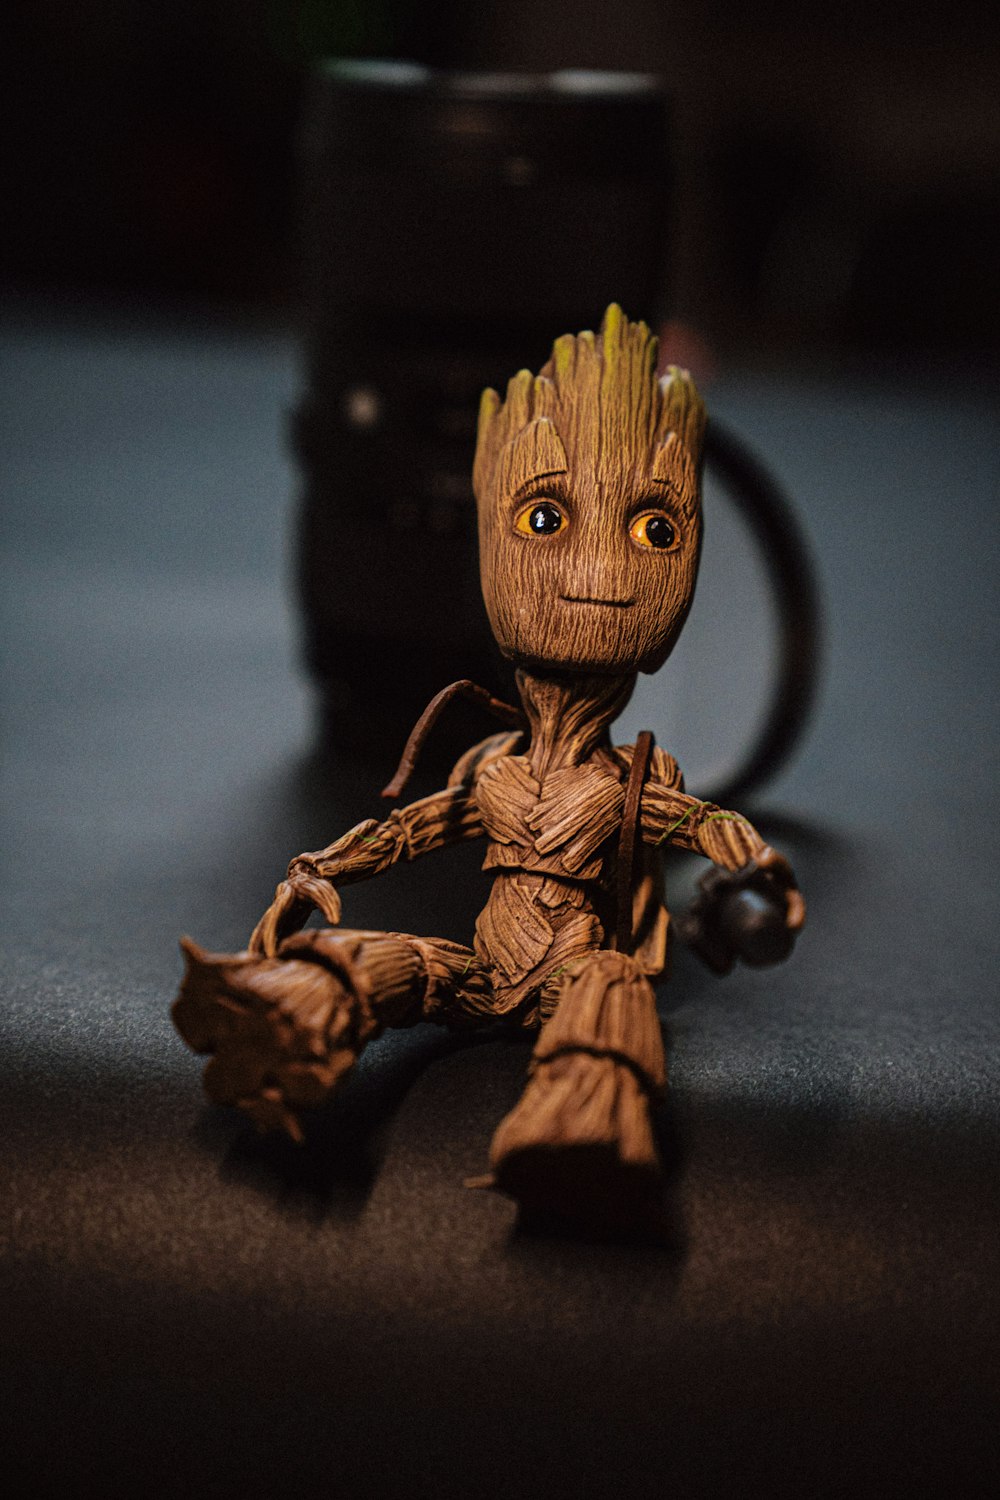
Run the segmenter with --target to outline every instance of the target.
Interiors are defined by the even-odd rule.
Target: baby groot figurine
[[[325,849],[296,856],[243,954],[214,956],[185,941],[188,968],[172,1015],[194,1050],[211,1053],[204,1084],[213,1101],[238,1105],[261,1126],[302,1137],[296,1111],[320,1103],[382,1030],[428,1020],[458,1027],[504,1020],[537,1032],[526,1090],[493,1136],[488,1182],[529,1209],[594,1223],[641,1224],[654,1212],[662,1184],[649,1110],[666,1085],[664,1049],[651,981],[666,970],[669,930],[659,866],[665,843],[700,852],[715,864],[681,927],[684,938],[720,973],[735,962],[768,963],[787,956],[805,915],[789,864],[742,817],[686,794],[676,762],[643,734],[635,746],[612,746],[608,728],[629,701],[638,673],[659,669],[678,637],[692,602],[701,540],[699,477],[705,413],[690,376],[676,368],[657,378],[655,337],[612,304],[599,332],[560,337],[539,375],[522,370],[510,380],[504,401],[491,389],[482,398],[474,469],[483,592],[493,631],[504,655],[516,664],[521,711],[489,701],[513,725],[466,752],[440,792],[354,828]],[[341,928],[338,888],[455,841],[484,838],[493,884],[471,948],[443,939]],[[301,931],[314,907],[327,925]]]

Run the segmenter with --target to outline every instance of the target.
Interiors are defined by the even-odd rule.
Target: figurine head
[[[701,536],[699,471],[706,412],[688,373],[672,367],[662,379],[656,376],[657,341],[644,323],[630,323],[615,304],[608,307],[598,336],[589,331],[556,339],[550,359],[537,376],[523,369],[510,380],[503,403],[494,389],[483,392],[473,479],[478,508],[482,588],[492,628],[504,655],[526,666],[613,673],[657,669],[671,651],[690,608],[697,572]]]

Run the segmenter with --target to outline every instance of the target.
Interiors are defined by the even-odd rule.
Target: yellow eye
[[[519,512],[515,521],[515,529],[523,535],[537,537],[554,535],[568,527],[568,519],[561,507],[550,499],[535,500]]]
[[[659,550],[667,550],[673,546],[677,538],[675,527],[663,513],[654,512],[641,515],[634,519],[630,527],[630,537],[641,546]]]

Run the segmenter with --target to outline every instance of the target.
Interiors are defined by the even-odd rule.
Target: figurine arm
[[[776,963],[788,955],[805,920],[805,904],[788,861],[768,845],[746,817],[683,793],[675,765],[673,776],[653,777],[644,791],[642,803],[642,829],[644,841],[656,845],[668,843],[703,854],[717,867],[700,881],[701,893],[679,923],[682,936],[716,972],[728,972],[737,956],[752,965]]]
[[[333,883],[348,884],[371,878],[400,861],[410,861],[431,850],[481,836],[484,832],[474,787],[484,766],[499,754],[509,753],[517,735],[498,734],[466,753],[454,768],[444,789],[407,806],[392,811],[385,820],[366,819],[322,850],[298,855],[290,862],[285,880],[278,885],[273,902],[255,928],[248,944],[251,952],[273,956],[280,941],[303,926],[313,908],[318,908],[331,926],[340,923],[341,902]]]
[[[740,814],[722,809],[715,804],[703,801],[687,794],[680,788],[679,780],[673,784],[651,779],[644,790],[642,801],[642,834],[645,842],[661,846],[667,843],[702,854],[723,869],[734,872],[758,857],[767,846],[750,822]]]

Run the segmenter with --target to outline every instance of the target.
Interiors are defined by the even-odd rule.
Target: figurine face
[[[484,397],[476,471],[483,594],[493,630],[505,655],[524,665],[607,673],[656,669],[668,656],[689,611],[696,579],[701,536],[698,471],[703,413],[692,384],[678,372],[661,382],[655,377],[655,344],[644,325],[627,323],[615,309],[609,309],[599,342],[592,334],[557,341],[552,360],[537,378],[523,371],[511,381],[503,408],[492,391]]]
[[[492,627],[504,654],[521,663],[597,671],[655,670],[668,655],[687,616],[696,581],[701,532],[695,469],[675,440],[660,460],[601,465],[597,444],[586,444],[558,465],[524,462],[522,435],[506,455],[490,505],[483,507],[480,533],[483,592]],[[546,443],[554,449],[561,443],[554,425]]]

